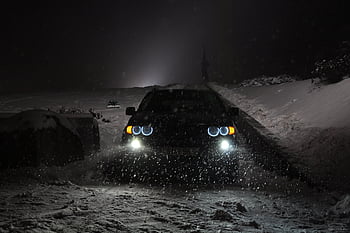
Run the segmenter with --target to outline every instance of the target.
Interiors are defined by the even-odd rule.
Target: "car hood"
[[[171,124],[181,125],[206,126],[219,126],[232,125],[232,120],[230,120],[226,114],[214,114],[192,113],[174,113],[160,114],[141,112],[143,113],[138,113],[134,115],[134,116],[130,118],[129,125],[144,125],[159,126]]]

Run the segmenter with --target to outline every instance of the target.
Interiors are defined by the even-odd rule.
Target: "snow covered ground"
[[[245,191],[238,188],[214,189],[207,188],[190,190],[173,187],[144,187],[139,185],[117,186],[80,186],[67,183],[37,184],[30,184],[2,187],[0,194],[1,198],[0,213],[1,218],[0,229],[4,232],[63,232],[340,232],[347,227],[344,220],[338,221],[327,215],[328,200],[320,200],[312,197],[296,196],[292,197],[277,193]]]
[[[57,110],[63,108],[77,108],[87,111],[91,108],[103,115],[99,122],[102,148],[100,153],[91,156],[82,161],[75,162],[64,167],[46,167],[17,169],[4,171],[0,173],[0,232],[349,232],[349,204],[347,195],[342,199],[338,193],[320,193],[307,187],[303,184],[263,170],[251,161],[249,155],[249,148],[243,145],[240,152],[242,158],[240,162],[240,183],[235,186],[205,186],[181,185],[152,186],[145,184],[115,184],[107,182],[102,175],[99,164],[122,150],[119,144],[122,131],[129,117],[125,116],[125,108],[129,106],[136,107],[149,88],[134,88],[132,89],[115,89],[90,92],[37,93],[0,96],[0,111],[18,111],[34,108]],[[117,100],[121,105],[121,109],[107,109],[106,105],[110,99]]]
[[[269,130],[278,138],[279,142],[296,156],[289,159],[317,182],[325,182],[326,184],[336,188],[343,187],[349,188],[350,164],[350,80],[346,79],[338,83],[329,85],[317,85],[308,80],[284,83],[276,85],[272,85],[255,87],[244,87],[224,86],[212,83],[212,87],[225,97],[238,106],[258,121]]]

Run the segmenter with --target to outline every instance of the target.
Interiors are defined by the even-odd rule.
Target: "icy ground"
[[[194,186],[189,184],[157,186],[146,184],[115,184],[105,181],[97,164],[120,152],[119,144],[121,132],[128,118],[124,113],[127,106],[137,106],[148,89],[135,88],[131,89],[104,90],[92,92],[39,93],[23,95],[0,96],[0,111],[16,111],[33,108],[41,108],[55,110],[65,107],[87,110],[91,108],[103,114],[103,118],[99,120],[102,148],[101,152],[86,159],[63,167],[48,167],[32,168],[4,171],[0,173],[0,232],[349,232],[349,201],[347,195],[343,200],[339,194],[322,192],[307,187],[303,184],[262,170],[250,160],[249,149],[243,145],[240,151],[240,182],[234,186]],[[121,105],[121,109],[106,109],[106,104],[111,99],[117,100]]]

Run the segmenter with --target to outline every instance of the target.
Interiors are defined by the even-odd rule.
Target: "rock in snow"
[[[212,217],[213,220],[228,221],[232,221],[233,218],[231,214],[226,211],[222,210],[216,210],[214,213],[214,215]]]

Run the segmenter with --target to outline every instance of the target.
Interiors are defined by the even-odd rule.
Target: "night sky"
[[[343,40],[350,40],[350,24],[347,1],[254,0],[233,1],[229,0],[138,0],[122,0],[118,1],[70,1],[45,1],[22,4],[15,2],[1,7],[1,47],[0,91],[9,90],[34,90],[41,89],[123,87],[176,83],[201,83],[200,64],[204,45],[210,65],[210,78],[215,81],[230,82],[239,81],[264,74],[271,75],[286,73],[307,76],[315,60],[334,55]]]

